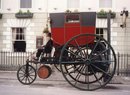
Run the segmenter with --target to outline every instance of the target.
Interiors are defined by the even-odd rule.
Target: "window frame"
[[[2,9],[2,0],[0,0],[0,9]]]
[[[104,38],[105,39],[107,39],[107,28],[96,28],[95,34],[100,36]],[[98,34],[97,33],[97,29],[100,29],[98,30],[102,29],[102,33],[101,35],[100,32],[101,34],[100,30]],[[97,39],[97,38],[96,37],[96,39]]]
[[[99,8],[112,8],[112,4],[113,4],[112,0],[111,1],[111,2],[110,6],[101,5],[101,2],[100,4],[101,0],[99,0]],[[105,3],[105,0],[104,1]]]
[[[78,2],[77,2],[78,6],[75,7],[73,7],[74,5],[70,7],[71,4],[70,4],[70,2],[73,2],[71,0],[67,0],[67,7],[68,9],[77,9],[80,8],[80,0],[78,0]],[[74,1],[74,0],[73,1]]]
[[[41,47],[43,44],[43,36],[36,36],[36,47],[37,49]]]
[[[26,38],[25,29],[27,28],[23,27],[13,27],[11,28],[12,36],[12,51],[15,52],[26,52]],[[23,45],[22,49],[21,50],[18,46],[18,43],[22,43]],[[19,30],[22,29],[22,32]],[[18,40],[17,38],[18,36]],[[18,34],[18,35],[17,36],[17,34]],[[16,49],[16,47],[17,47],[17,48]]]
[[[33,0],[31,0],[31,6],[29,7],[20,7],[22,6],[21,3],[22,0],[19,0],[19,5],[20,9],[27,9],[25,8],[30,9],[31,9],[33,4]],[[26,1],[28,0],[23,0]]]
[[[14,41],[26,41],[25,31],[25,27],[13,27],[11,28],[12,30],[12,41]],[[15,40],[13,36],[16,36],[16,34],[18,37],[22,35],[21,34],[20,32],[19,34],[21,35],[18,35],[17,34],[18,30],[17,32],[17,29],[23,29],[23,38],[24,39],[20,40],[21,39],[17,40],[17,36],[16,38]],[[13,29],[15,29],[14,32],[16,33],[13,33]]]

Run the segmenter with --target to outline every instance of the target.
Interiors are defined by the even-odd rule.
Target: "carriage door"
[[[12,37],[13,43],[12,41],[13,45],[13,51],[16,52],[26,52],[26,47],[25,34],[25,28],[20,28],[22,27],[18,28],[12,28]]]

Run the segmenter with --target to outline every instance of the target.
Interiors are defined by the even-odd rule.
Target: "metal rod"
[[[107,15],[107,40],[109,43],[110,45],[111,43],[111,24],[110,26],[111,22],[111,14],[109,12]]]
[[[110,26],[111,20],[111,14],[109,12],[107,15],[107,40],[110,45],[111,45],[111,24]],[[108,60],[110,60],[110,54],[111,56],[110,52],[110,48],[108,51]],[[109,48],[109,47],[108,46],[108,48]]]

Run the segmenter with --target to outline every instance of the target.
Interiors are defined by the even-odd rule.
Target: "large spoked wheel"
[[[98,89],[103,87],[108,83],[109,83],[114,75],[116,68],[116,56],[114,51],[110,44],[103,38],[97,35],[91,34],[81,34],[74,37],[67,42],[62,49],[59,61],[60,63],[60,68],[63,75],[67,82],[76,88],[83,90],[87,90],[89,91]]]
[[[36,76],[36,71],[34,67],[28,64],[29,65],[23,65],[22,68],[21,66],[17,72],[17,77],[20,83],[21,82],[23,84],[28,85],[34,82],[36,78],[37,74]]]

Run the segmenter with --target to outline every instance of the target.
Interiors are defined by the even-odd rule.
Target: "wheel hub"
[[[91,64],[91,60],[90,59],[86,59],[88,60],[85,60],[85,64],[90,65]]]

